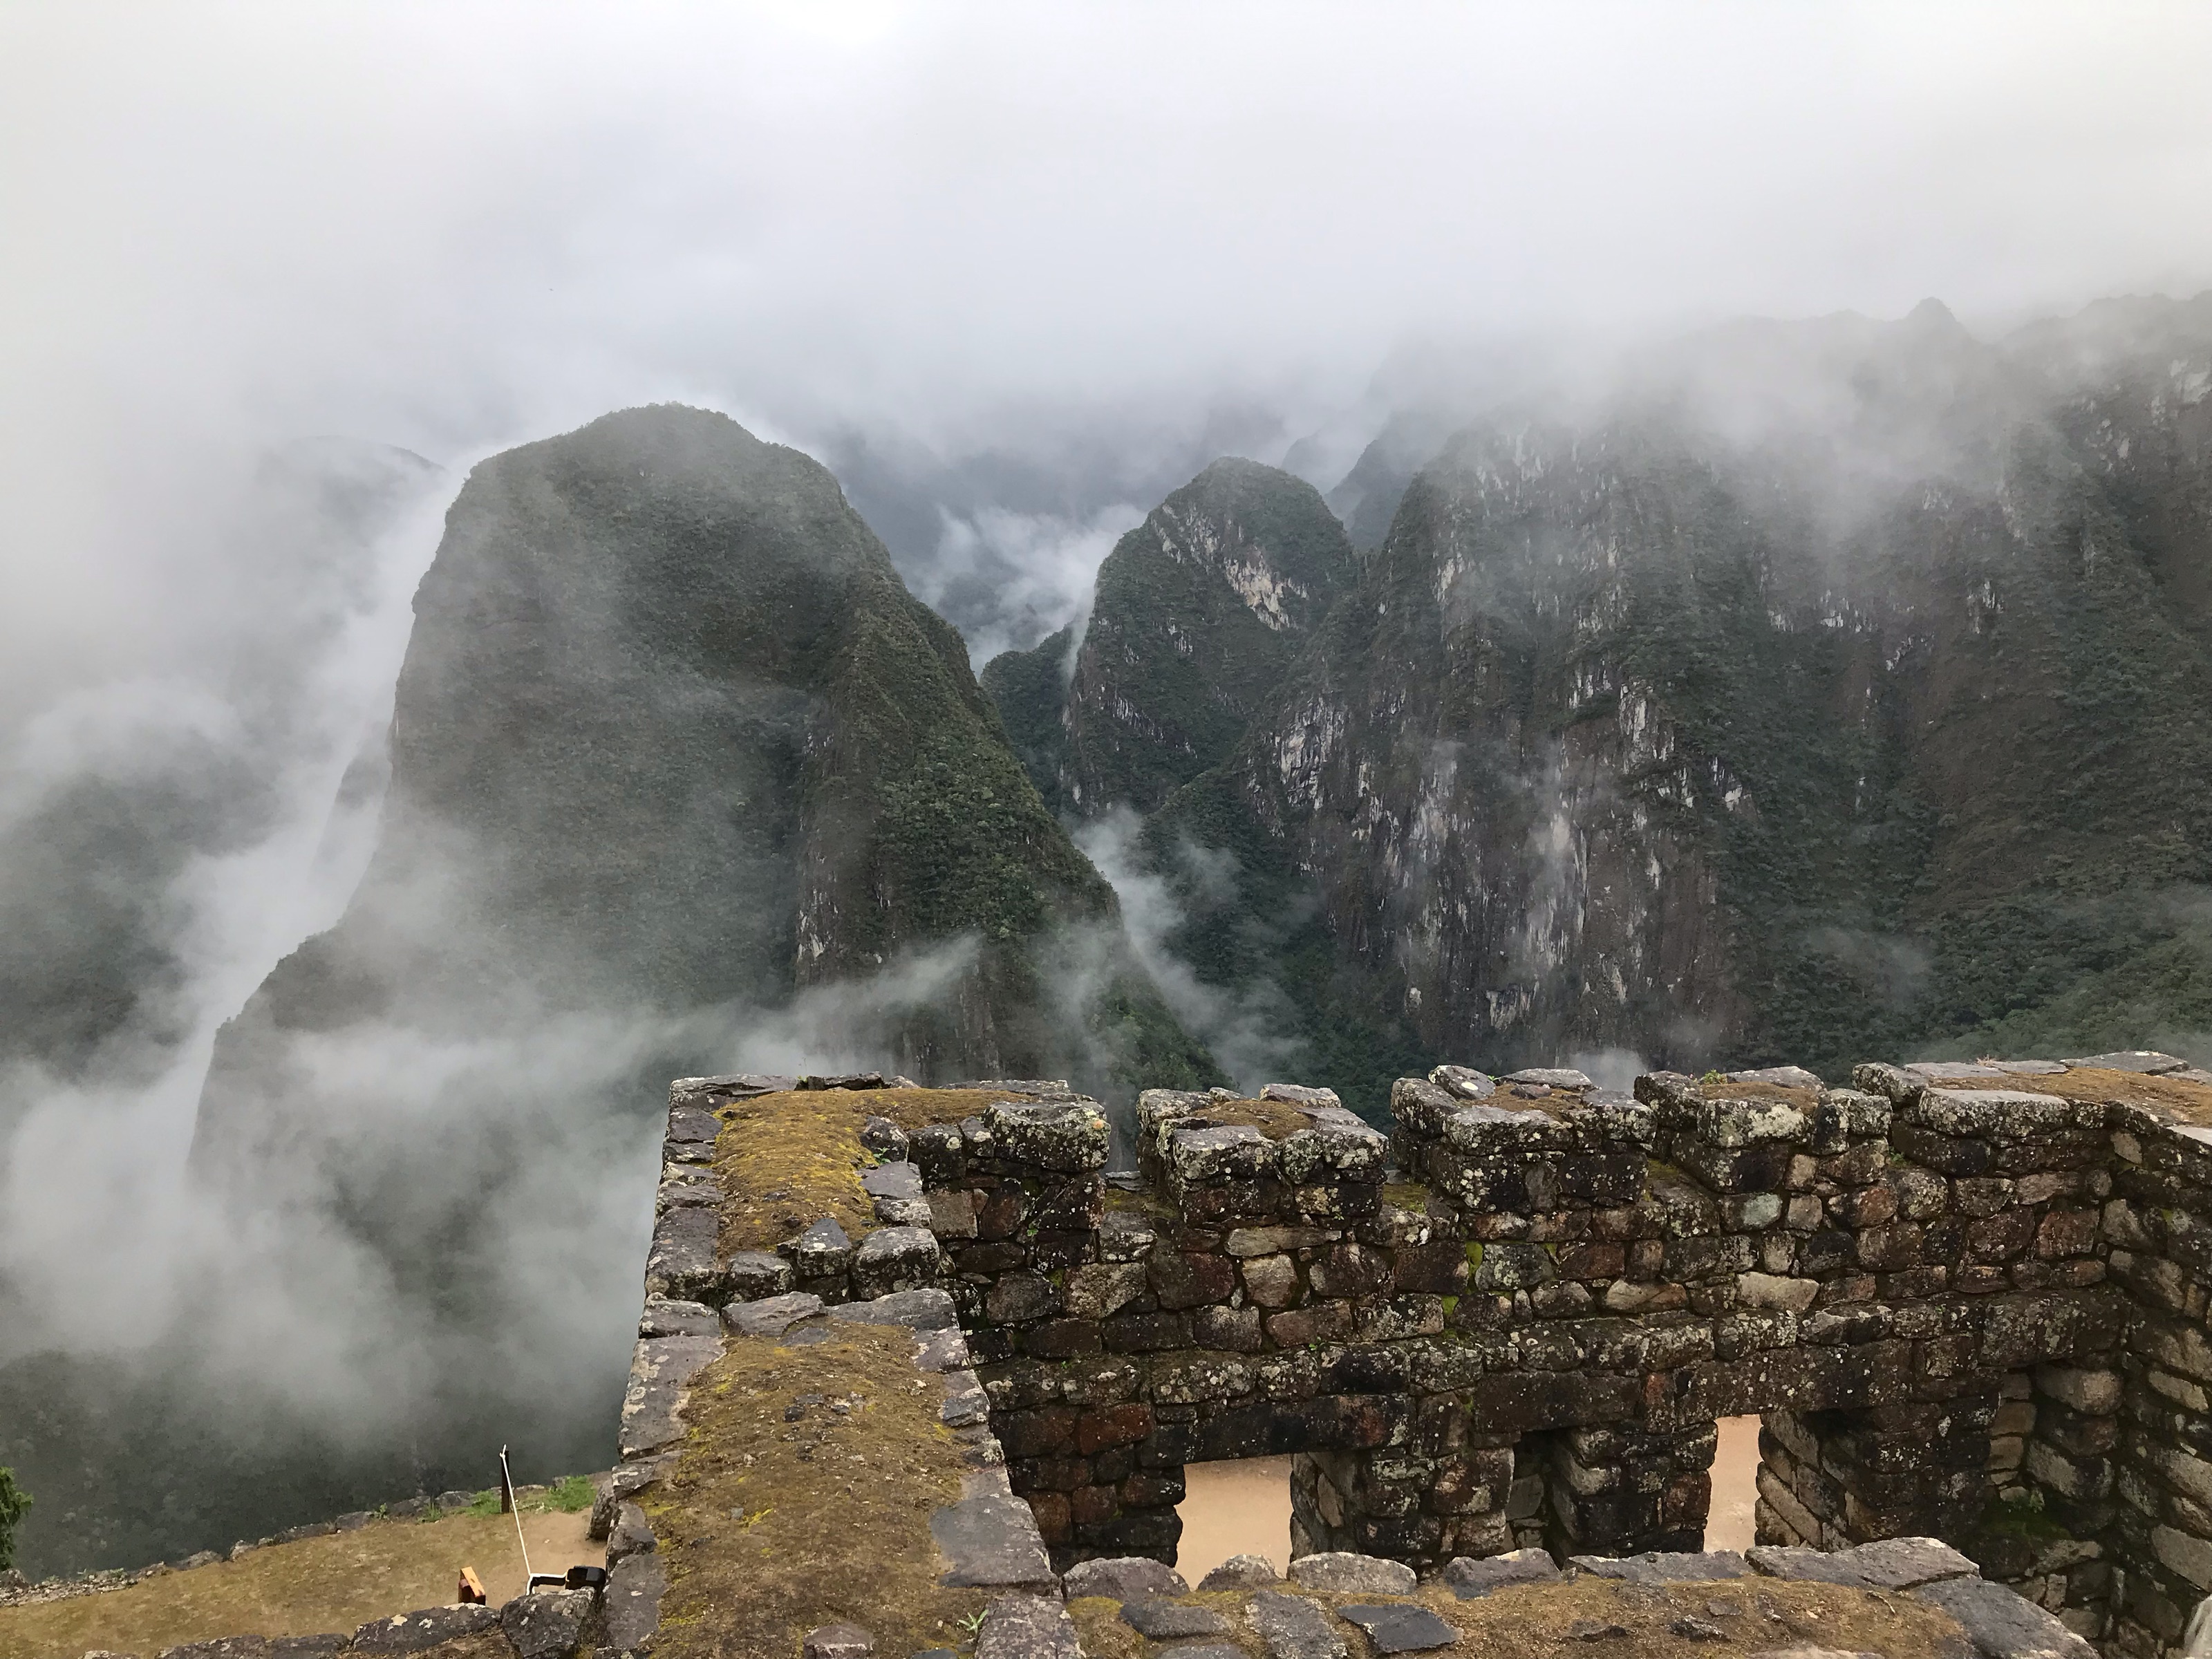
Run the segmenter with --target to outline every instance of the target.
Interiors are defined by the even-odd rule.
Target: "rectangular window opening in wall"
[[[1291,1556],[1291,1456],[1282,1456],[1192,1463],[1184,1468],[1185,1497],[1176,1509],[1183,1525],[1177,1551],[1177,1569],[1193,1586],[1232,1556],[1251,1553],[1265,1557],[1279,1574],[1287,1571]]]
[[[1758,1494],[1759,1417],[1754,1414],[1723,1419],[1717,1421],[1717,1445],[1711,1475],[1712,1486],[1704,1542],[1707,1550],[1746,1550],[1756,1541],[1756,1510]]]

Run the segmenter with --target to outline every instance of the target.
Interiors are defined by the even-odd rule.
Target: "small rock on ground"
[[[1361,1627],[1377,1653],[1384,1655],[1425,1650],[1450,1646],[1457,1642],[1461,1633],[1427,1607],[1411,1604],[1387,1604],[1374,1606],[1341,1606],[1337,1610],[1339,1616]]]
[[[1273,1587],[1282,1581],[1267,1557],[1255,1554],[1234,1555],[1206,1575],[1199,1588],[1201,1592]]]
[[[1572,1565],[1595,1577],[1631,1583],[1652,1584],[1743,1578],[1751,1570],[1744,1556],[1735,1550],[1698,1553],[1654,1553],[1626,1558],[1571,1556]]]
[[[1248,1618],[1266,1644],[1271,1659],[1346,1659],[1346,1645],[1332,1630],[1319,1605],[1307,1598],[1262,1589],[1255,1594],[1247,1610]]]
[[[1956,1619],[1987,1659],[2096,1659],[2096,1650],[2048,1612],[2005,1586],[1981,1579],[1960,1577],[1921,1586],[1909,1594],[1942,1610]]]
[[[1017,1595],[1001,1597],[989,1604],[975,1643],[975,1659],[1082,1659],[1074,1621],[1060,1603],[1030,1595]]]
[[[1180,1573],[1163,1562],[1146,1557],[1092,1559],[1071,1567],[1062,1578],[1064,1595],[1071,1600],[1086,1596],[1107,1596],[1124,1602],[1189,1594],[1189,1585]]]
[[[1354,1553],[1325,1552],[1306,1555],[1291,1562],[1291,1577],[1303,1588],[1329,1593],[1375,1594],[1411,1594],[1418,1583],[1414,1571],[1401,1563]]]
[[[1439,1578],[1460,1600],[1477,1599],[1506,1584],[1556,1581],[1562,1574],[1547,1552],[1535,1547],[1486,1558],[1456,1557],[1445,1566]]]
[[[1121,1619],[1145,1637],[1158,1641],[1227,1634],[1231,1628],[1227,1619],[1213,1609],[1160,1599],[1130,1600],[1122,1606]]]
[[[874,1652],[874,1638],[870,1632],[855,1625],[841,1621],[808,1632],[802,1642],[802,1659],[866,1659]]]
[[[596,1606],[596,1598],[590,1589],[545,1589],[518,1597],[501,1607],[498,1620],[510,1644],[520,1659],[561,1659],[578,1650]]]

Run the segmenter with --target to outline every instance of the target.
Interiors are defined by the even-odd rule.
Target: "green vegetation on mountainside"
[[[1070,623],[1029,650],[1004,652],[987,664],[980,675],[980,685],[999,712],[1014,754],[1047,807],[1056,814],[1062,811],[1060,769],[1066,746],[1062,720],[1075,628]]]
[[[1312,487],[1287,473],[1243,459],[1216,461],[1120,540],[1098,570],[1092,610],[1069,673],[1065,633],[1026,653],[1006,654],[985,668],[984,680],[1038,789],[1063,811],[1089,817],[1118,804],[1151,811],[1180,785],[1228,757],[1312,627],[1355,573],[1355,557],[1340,526]]]
[[[1860,428],[1717,441],[1683,398],[1630,400],[1582,427],[1475,426],[1406,488],[1389,532],[1346,595],[1288,657],[1231,653],[1249,719],[1229,751],[1201,770],[1195,743],[1139,744],[1126,715],[1111,735],[1142,763],[1092,764],[1085,812],[1158,800],[1140,845],[1183,908],[1169,945],[1209,984],[1280,992],[1283,1033],[1307,1045],[1306,1074],[1370,1107],[1395,1074],[1443,1057],[1502,1067],[1614,1046],[1663,1064],[1800,1062],[1833,1075],[1869,1054],[2059,1052],[2203,1042],[2212,1007],[2212,306],[2142,307],[2003,348],[1982,347],[1933,305],[1899,325],[1761,325],[1745,337],[1847,379]],[[1176,639],[1188,613],[1175,586],[1134,550],[1100,574],[1116,708],[1201,707],[1205,659],[1186,650],[1160,661],[1120,641]],[[1079,670],[1066,723],[1084,719]]]

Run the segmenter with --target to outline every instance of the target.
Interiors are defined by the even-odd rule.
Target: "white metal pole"
[[[503,1445],[500,1452],[503,1484],[512,1509],[526,1575],[525,1593],[528,1593],[531,1579],[534,1577],[530,1564],[519,1504],[514,1502],[514,1486],[508,1462],[507,1447]]]

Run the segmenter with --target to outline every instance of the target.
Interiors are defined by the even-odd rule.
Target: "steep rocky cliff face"
[[[628,411],[485,462],[464,488],[416,601],[417,622],[395,696],[389,792],[376,855],[343,920],[282,963],[220,1040],[202,1110],[201,1153],[241,1125],[313,1117],[305,1043],[373,1024],[450,1039],[584,1011],[774,1010],[804,988],[885,975],[927,981],[875,1033],[893,1061],[919,1075],[1081,1073],[1098,1081],[1206,1068],[1121,951],[1115,896],[1042,805],[1012,757],[952,629],[907,594],[878,544],[820,465],[711,413],[663,406]],[[709,1020],[698,1041],[709,1051],[743,1033]]]
[[[1146,842],[1186,907],[1175,944],[1207,980],[1279,986],[1310,1072],[1372,1105],[1377,1075],[1424,1055],[1502,1066],[1613,1046],[1678,1067],[1789,1057],[1832,1068],[1870,1052],[2104,1048],[2212,1029],[2212,956],[2200,885],[2212,869],[2212,663],[2204,623],[2212,565],[2212,303],[2119,302],[1986,346],[1932,304],[1890,325],[1850,318],[1725,329],[1647,362],[1607,401],[1565,414],[1495,416],[1462,432],[1407,488],[1385,538],[1223,762],[1192,779],[1152,812]]]
[[[1343,529],[1312,487],[1286,473],[1242,459],[1223,459],[1172,495],[1118,543],[1099,569],[1091,612],[1071,654],[1073,629],[1056,634],[1030,652],[1002,655],[985,669],[985,681],[1032,776],[1054,805],[1084,816],[1121,804],[1149,812],[1182,784],[1227,758],[1321,617],[1352,577],[1355,562]]]

